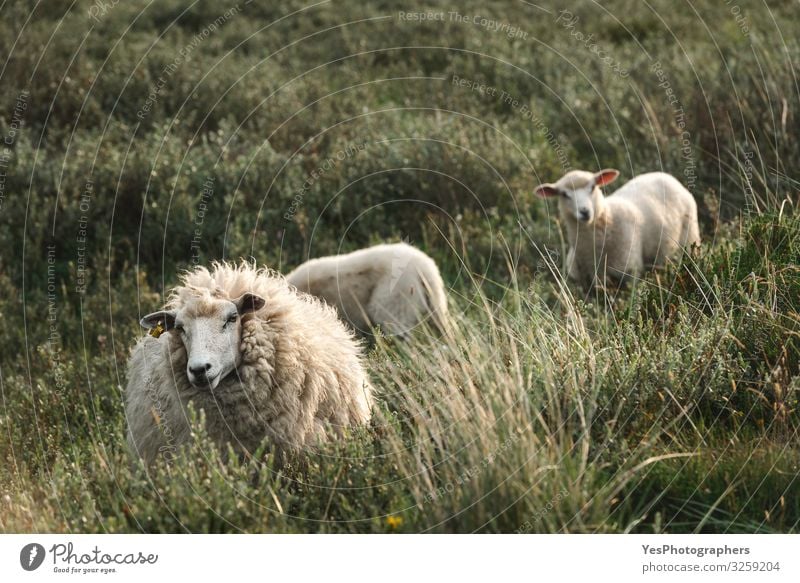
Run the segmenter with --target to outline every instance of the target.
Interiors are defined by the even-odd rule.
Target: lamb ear
[[[615,180],[620,174],[618,170],[614,169],[604,169],[594,175],[595,185],[601,187],[609,184]]]
[[[140,320],[140,325],[147,329],[152,329],[161,324],[163,324],[164,330],[169,330],[175,327],[176,310],[165,310],[152,313],[147,315]]]
[[[558,190],[553,184],[549,183],[545,183],[540,185],[535,188],[536,195],[542,198],[547,198],[551,197],[558,196]]]
[[[265,299],[258,295],[250,293],[245,293],[238,298],[234,302],[240,315],[244,315],[244,314],[257,311],[263,307],[266,303]]]

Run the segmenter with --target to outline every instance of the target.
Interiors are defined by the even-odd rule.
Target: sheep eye
[[[229,316],[226,322],[226,324],[234,323],[236,322],[238,318],[238,314],[236,314],[234,313]]]
[[[569,198],[569,197],[568,193],[564,190],[559,190],[559,195],[565,198]]]
[[[185,332],[184,326],[181,324],[176,324],[173,329],[182,334]]]

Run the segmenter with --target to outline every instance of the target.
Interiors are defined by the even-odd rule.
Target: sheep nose
[[[587,209],[581,209],[580,212],[580,219],[584,221],[587,221],[590,217],[590,211]]]
[[[205,378],[208,372],[211,368],[211,363],[206,363],[198,366],[197,365],[189,366],[189,370],[191,374],[195,377],[199,379]]]

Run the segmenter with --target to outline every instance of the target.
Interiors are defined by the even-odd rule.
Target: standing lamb
[[[330,434],[341,435],[346,426],[366,424],[371,416],[372,389],[361,363],[361,347],[333,310],[312,297],[297,295],[279,275],[244,264],[215,263],[211,271],[201,267],[182,276],[181,285],[173,290],[165,310],[146,315],[140,323],[151,331],[134,348],[129,362],[126,401],[129,446],[149,464],[161,453],[170,457],[178,447],[190,440],[187,405],[204,410],[208,435],[221,446],[230,443],[238,453],[253,452],[267,437],[278,453],[297,450],[324,441]]]
[[[406,338],[417,324],[428,318],[442,331],[447,313],[447,300],[442,279],[435,263],[427,254],[405,243],[378,245],[343,255],[313,259],[301,265],[287,276],[287,281],[301,291],[323,299],[337,308],[342,318],[363,335],[369,335],[373,326],[380,326],[385,334]]]
[[[536,195],[544,198],[558,196],[561,217],[566,227],[570,248],[567,260],[569,277],[584,286],[604,285],[608,275],[621,282],[638,275],[646,268],[662,266],[684,248],[700,242],[696,203],[692,195],[673,176],[659,172],[648,173],[635,177],[608,197],[604,197],[600,188],[614,181],[620,175],[616,169],[606,169],[594,174],[584,171],[571,171],[556,182],[536,186]]]

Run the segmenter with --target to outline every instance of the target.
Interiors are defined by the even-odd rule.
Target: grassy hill
[[[698,1],[676,11],[674,2],[617,0],[568,8],[554,2],[342,2],[233,2],[8,0],[0,9],[0,379],[0,531],[127,532],[792,532],[800,528],[800,449],[797,406],[800,382],[800,217],[796,166],[800,158],[800,30],[795,2]],[[128,351],[142,333],[137,319],[160,306],[180,270],[215,259],[247,257],[285,272],[307,258],[406,239],[436,258],[449,289],[455,331],[440,339],[421,332],[407,345],[380,338],[368,353],[369,372],[380,395],[374,426],[279,470],[268,457],[223,462],[197,425],[197,447],[148,475],[126,450],[123,392]],[[584,294],[559,276],[566,250],[554,206],[534,197],[533,187],[575,168],[595,169],[616,166],[624,179],[649,170],[669,171],[687,185],[698,200],[704,244],[677,264],[619,292]]]

